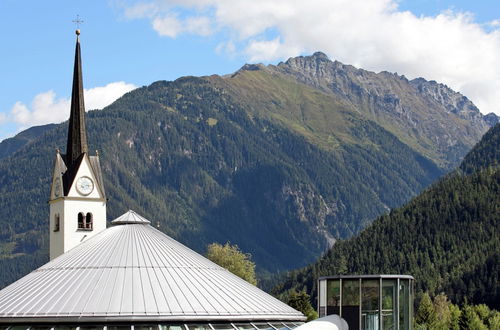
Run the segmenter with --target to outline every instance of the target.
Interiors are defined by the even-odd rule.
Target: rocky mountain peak
[[[241,68],[231,75],[231,77],[235,77],[244,72],[250,71],[254,71],[265,70],[266,68],[267,67],[262,64],[253,64],[245,63]]]
[[[377,73],[361,69],[335,61],[331,61],[324,53],[318,52],[310,56],[302,56],[291,58],[274,66],[267,66],[268,70],[274,71],[329,94],[333,94],[349,104],[396,135],[403,133],[405,140],[413,142],[418,150],[429,150],[428,156],[432,158],[435,151],[450,155],[444,162],[445,167],[455,164],[460,160],[458,154],[466,150],[466,145],[473,146],[489,128],[494,118],[490,116],[490,121],[485,120],[477,107],[466,97],[443,84],[421,78],[410,80],[397,74],[384,71]],[[457,127],[458,120],[460,128]]]
[[[311,64],[315,63],[318,64],[323,62],[326,63],[333,63],[330,59],[325,53],[318,51],[311,55],[307,56],[300,56],[289,58],[285,63],[281,62],[277,65],[280,66],[297,66],[297,64]]]
[[[483,118],[487,123],[490,127],[492,127],[499,123],[500,123],[500,117],[498,116],[494,113],[490,113],[486,115]]]
[[[477,121],[484,125],[483,117],[478,108],[466,97],[460,93],[454,91],[446,85],[432,80],[428,81],[423,78],[417,78],[410,81],[410,84],[415,87],[420,94],[426,98],[429,98],[439,103],[446,111],[466,120]]]
[[[265,65],[259,64],[248,64],[248,63],[244,65],[237,71],[255,71],[260,70],[266,67],[263,66]]]
[[[318,60],[321,60],[330,61],[329,57],[324,53],[319,51],[317,52],[316,52],[311,56],[314,58]]]
[[[321,52],[316,52],[312,55],[308,56],[301,56],[289,58],[286,62],[281,62],[276,66],[283,70],[290,72],[294,70],[305,75],[316,74],[321,73],[325,70],[330,70],[336,66],[345,67],[342,63],[336,61],[332,61],[325,53]]]
[[[285,62],[281,62],[276,66],[269,66],[270,69],[286,75],[292,76],[297,80],[308,85],[322,90],[329,93],[331,92],[331,88],[337,76],[345,76],[347,72],[351,72],[358,69],[351,66],[343,64],[337,61],[331,61],[325,53],[317,52],[309,56],[301,56],[290,58]]]

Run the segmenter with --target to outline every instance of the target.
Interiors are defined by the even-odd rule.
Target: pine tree
[[[447,297],[444,293],[441,293],[435,297],[433,305],[436,315],[436,321],[433,329],[439,330],[437,329],[447,330],[451,328],[451,316],[450,303]]]
[[[460,330],[459,319],[460,321],[461,312],[460,308],[456,305],[452,304],[449,305],[450,315],[450,325],[449,329],[452,330]]]
[[[307,316],[307,321],[315,320],[318,316],[317,313],[312,306],[310,300],[310,296],[304,291],[297,292],[295,291],[291,291],[288,298],[287,304],[293,308],[297,310],[302,312],[303,314]]]
[[[469,305],[465,305],[462,310],[461,316],[459,320],[460,329],[463,330],[486,330],[488,329],[484,324],[476,313],[473,307]]]
[[[435,324],[437,319],[436,313],[431,299],[428,293],[426,291],[422,296],[418,309],[416,316],[416,320],[417,324],[424,325],[428,329],[434,329]]]

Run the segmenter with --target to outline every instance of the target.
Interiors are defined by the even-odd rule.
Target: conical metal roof
[[[150,224],[151,222],[145,218],[141,216],[135,212],[131,210],[129,210],[129,211],[112,221],[111,220],[111,224],[115,225],[122,224]]]
[[[112,226],[0,291],[0,323],[19,322],[115,322],[138,321],[243,321],[276,320],[301,321],[306,318],[299,312],[217,265],[149,225],[149,221],[130,210],[112,223],[121,225]]]

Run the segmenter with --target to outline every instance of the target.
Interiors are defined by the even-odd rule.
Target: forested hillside
[[[15,136],[11,138],[6,139],[0,142],[0,159],[5,158],[16,152],[27,144],[37,139],[41,135],[47,131],[54,128],[57,125],[53,124],[32,127],[21,132]]]
[[[127,95],[105,110],[88,113],[89,146],[100,150],[106,187],[109,197],[108,212],[110,219],[130,208],[159,223],[163,231],[200,251],[213,241],[237,243],[244,251],[251,252],[259,266],[271,270],[291,268],[312,260],[325,249],[333,238],[348,237],[357,232],[371,218],[382,212],[389,206],[397,205],[430,183],[442,173],[434,164],[409,148],[388,132],[363,118],[355,118],[349,127],[359,138],[358,144],[346,144],[335,152],[327,152],[308,142],[305,138],[267,120],[251,118],[228,97],[199,78],[187,78],[172,83],[160,82]],[[56,147],[64,149],[66,126],[61,125],[0,163],[2,220],[5,224],[0,231],[4,251],[11,255],[30,254],[47,245],[45,233],[48,210],[45,203],[48,195],[50,172]]]
[[[312,293],[316,293],[316,280],[318,276],[340,274],[412,274],[416,279],[416,289],[419,293],[426,291],[433,295],[443,292],[454,302],[485,303],[494,308],[499,308],[500,296],[500,173],[499,160],[500,124],[488,132],[477,146],[467,155],[461,167],[468,174],[458,171],[445,177],[404,206],[393,210],[388,214],[380,217],[371,225],[354,238],[338,242],[329,252],[316,263],[299,271],[292,272],[286,281],[277,288],[277,292],[284,292],[290,288],[299,289],[305,288]]]
[[[237,244],[244,251],[252,254],[258,269],[272,272],[300,267],[314,260],[339,239],[345,239],[357,233],[379,215],[404,203],[438,178],[478,139],[485,128],[479,111],[468,108],[469,117],[446,111],[429,101],[427,107],[436,106],[431,112],[444,113],[440,118],[449,118],[451,130],[435,130],[435,139],[446,139],[451,153],[445,153],[433,143],[425,151],[402,134],[404,125],[385,127],[361,105],[326,91],[289,74],[256,66],[246,66],[232,76],[187,77],[171,82],[160,81],[128,93],[104,110],[88,112],[87,123],[90,150],[99,149],[108,198],[108,221],[131,208],[151,220],[164,232],[200,252],[204,252],[208,243],[216,242]],[[56,148],[65,151],[66,123],[37,129],[35,135],[22,133],[10,141],[19,141],[15,148],[7,148],[7,143],[0,143],[0,264],[4,270],[1,287],[47,260],[47,236],[49,182]],[[432,126],[414,127],[414,131],[431,134]],[[419,94],[416,88],[410,88],[397,97],[403,99],[407,93]],[[319,59],[314,56],[305,60],[315,64]],[[418,108],[407,108],[411,112],[420,112]],[[386,107],[388,113],[395,109]]]
[[[464,159],[459,168],[467,174],[470,174],[476,171],[500,165],[500,125],[497,124],[496,126],[489,130],[474,148],[465,157]]]

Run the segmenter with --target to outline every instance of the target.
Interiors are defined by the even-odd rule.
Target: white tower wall
[[[53,200],[49,201],[50,207],[50,258],[51,260],[68,251],[85,240],[106,229],[106,200],[91,166],[87,154],[85,154],[76,174],[72,184],[67,195],[55,198],[54,191],[57,189],[53,187],[52,194]],[[79,178],[84,177],[90,179],[93,183],[93,188],[91,192],[86,195],[81,194],[76,187]],[[81,213],[86,217],[89,213],[92,217],[92,228],[80,228],[78,223],[79,213]],[[57,226],[57,220],[59,218],[59,225]],[[55,185],[55,177],[52,184]],[[54,175],[58,175],[56,170]]]
[[[64,244],[63,240],[64,236],[64,222],[61,220],[64,219],[64,205],[63,200],[62,198],[49,202],[50,211],[49,224],[49,229],[50,245],[49,249],[50,253],[50,260],[64,253]],[[56,216],[59,220],[58,230],[57,231],[56,224]]]
[[[68,251],[82,242],[102,231],[106,228],[106,200],[90,198],[83,200],[77,198],[67,197],[63,197],[50,203],[50,258],[51,260]],[[78,228],[78,214],[81,212],[85,214],[92,213],[93,219],[93,225],[92,230]],[[57,214],[60,218],[59,231],[54,231]]]

